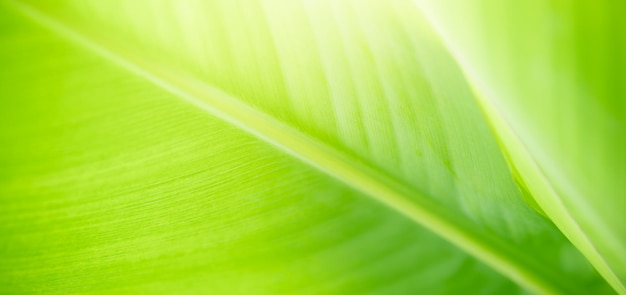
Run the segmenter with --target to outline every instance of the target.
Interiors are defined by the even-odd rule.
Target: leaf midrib
[[[184,74],[176,72],[146,60],[123,49],[80,26],[72,25],[71,21],[55,17],[26,4],[12,0],[7,2],[13,8],[46,28],[95,53],[111,61],[195,106],[208,112],[251,134],[375,199],[411,219],[486,263],[531,291],[548,294],[573,294],[581,291],[562,279],[555,270],[547,269],[538,261],[510,243],[471,226],[474,223],[437,204],[421,192],[373,168],[360,163],[280,122],[274,118],[253,108],[219,89]]]

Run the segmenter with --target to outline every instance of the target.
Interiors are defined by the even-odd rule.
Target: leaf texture
[[[404,293],[414,290],[446,294],[472,290],[488,293],[520,292],[517,286],[477,261],[476,257],[533,292],[558,293],[609,293],[609,288],[557,229],[524,203],[525,187],[517,185],[463,74],[415,5],[406,1],[379,2],[329,1],[309,2],[237,1],[193,2],[68,1],[55,5],[13,3],[3,14],[3,81],[14,81],[1,87],[3,104],[2,198],[4,213],[2,263],[7,293],[26,291],[55,292],[199,292],[206,289],[217,293]],[[31,20],[11,15],[13,10],[26,14]]]

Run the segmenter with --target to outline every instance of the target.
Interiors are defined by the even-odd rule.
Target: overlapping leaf
[[[510,3],[493,3],[489,1],[418,1],[426,11],[446,39],[447,43],[474,81],[478,91],[484,95],[484,104],[511,154],[512,160],[543,210],[584,253],[615,288],[625,294],[626,270],[626,223],[622,214],[626,208],[626,124],[624,120],[626,110],[626,84],[624,78],[626,44],[625,23],[622,15],[626,8],[624,1],[608,1],[582,2],[560,1],[555,2],[529,1]]]

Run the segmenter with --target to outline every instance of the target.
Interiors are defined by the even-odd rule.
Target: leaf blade
[[[366,168],[362,168],[357,164],[355,164],[356,161],[350,159],[349,164],[342,165],[343,169],[349,171],[351,177],[356,177],[356,179],[362,179],[360,180],[350,180],[358,186],[361,186],[361,188],[370,192],[383,189],[382,190],[387,192],[381,193],[374,193],[374,195],[384,196],[393,195],[397,195],[397,190],[401,191],[405,189],[394,189],[395,186],[404,187],[404,185],[382,185],[382,187],[376,187],[377,184],[380,183],[380,179],[384,177],[380,173],[376,172],[367,173],[363,173],[362,170],[369,170]],[[440,229],[443,227],[437,228],[436,223],[432,224],[433,220],[437,221],[436,217],[437,218],[441,219],[441,216],[437,216],[437,214],[441,214],[442,210],[438,209],[434,210],[430,209],[435,207],[429,207],[429,205],[423,205],[431,202],[425,198],[415,197],[421,195],[414,190],[416,189],[410,188],[410,193],[407,194],[403,193],[400,194],[402,197],[391,202],[392,205],[397,207],[401,210],[408,210],[405,208],[408,208],[412,210],[416,210],[414,207],[416,198],[419,201],[418,206],[421,202],[421,206],[425,206],[430,210],[421,210],[419,214],[409,213],[407,214],[418,216],[414,218],[421,220],[428,225],[432,227],[434,226],[436,230],[443,231],[443,235],[446,235],[445,230]],[[315,144],[311,144],[305,137],[303,140],[306,142],[304,144],[296,142],[297,143],[292,143],[289,149],[293,151],[294,149],[296,154],[301,153],[303,149],[305,152],[308,148],[310,154],[314,154],[318,153],[319,146]],[[459,236],[459,233],[454,233],[454,230],[458,231],[459,228],[465,228],[465,220],[461,218],[461,221],[454,221],[456,218],[449,214],[447,214],[451,216],[445,216],[441,222],[445,223],[444,224],[452,222],[453,233],[447,235],[450,235],[449,238],[455,239],[455,235]],[[465,245],[465,247],[470,247],[466,245],[472,245],[480,247],[485,245],[479,242],[480,237],[485,237],[485,239],[489,239],[489,235],[482,233],[484,234],[470,234],[470,238],[461,236],[460,238],[462,242],[458,243],[462,245],[468,242],[463,242],[463,239],[468,240],[469,238],[470,243]],[[547,285],[549,289],[553,283],[545,280],[547,279],[540,279],[539,278],[540,282],[533,282],[528,278],[519,279],[519,280],[530,284]],[[267,123],[269,119],[263,119],[259,121],[248,121],[251,122],[243,125],[249,129],[254,128],[258,128],[257,124],[258,125],[263,126],[263,124],[258,124],[254,122]],[[193,86],[184,87],[194,89],[197,87],[201,87],[203,90],[193,90],[199,94],[197,95],[192,95],[193,97],[197,96],[206,95],[206,87],[203,86],[195,86],[195,83],[191,83]],[[254,118],[259,117],[258,113],[253,113],[247,112],[246,115],[239,114],[239,119],[233,121],[237,122],[240,120],[247,120],[250,114]],[[507,270],[507,274],[514,276],[520,272],[519,269],[515,269],[519,266],[513,263],[513,270]],[[433,214],[435,212],[435,219],[428,219],[427,218],[425,222],[423,215]],[[172,75],[168,76],[167,80],[177,79],[180,80],[178,72],[176,75]],[[530,271],[522,269],[521,272],[525,272],[529,276],[535,276],[534,270]],[[291,136],[287,138],[277,136],[278,139],[273,140],[280,142],[285,140],[291,138]],[[326,170],[335,171],[338,167],[333,167],[333,163],[329,164],[326,164],[331,166],[330,168],[326,168]],[[339,157],[334,154],[330,158],[330,162],[334,162]],[[373,188],[363,188],[363,184],[370,185],[371,183],[375,184]],[[237,111],[241,110],[243,106],[237,105],[236,110],[233,114],[237,115]],[[182,79],[182,82],[176,83],[177,85],[188,83],[188,79]],[[413,202],[407,202],[406,195],[411,195]],[[263,136],[267,137],[268,131],[257,132]],[[541,273],[542,271],[540,266],[534,266],[535,269],[537,269],[537,273]],[[467,231],[471,232],[475,230],[470,227],[474,225],[471,222]],[[319,164],[320,157],[313,157],[317,160],[313,164]],[[368,174],[372,174],[376,175],[373,180],[370,178],[368,178]],[[506,250],[500,250],[500,253],[496,253],[496,255],[501,255],[502,253],[506,253]],[[501,258],[496,258],[505,260],[510,258],[505,255]],[[345,175],[346,171],[342,173],[338,176],[346,178]],[[390,201],[389,197],[383,197],[383,201]],[[480,255],[485,255],[480,253],[480,250],[472,250]],[[324,151],[321,155],[328,155],[328,151]],[[494,255],[488,251],[486,251],[486,255]],[[563,288],[569,288],[567,284],[563,284]],[[524,262],[519,258],[514,258],[520,260],[519,263],[523,264]],[[539,287],[538,291],[539,290],[544,290],[545,287]],[[310,155],[309,157],[305,156],[304,159],[311,159]],[[399,202],[407,205],[393,205],[400,203]],[[209,91],[209,93],[217,93],[213,90]],[[275,127],[282,131],[282,127]],[[157,72],[159,71],[153,70],[149,72]],[[506,266],[500,266],[500,268],[506,268]],[[392,188],[390,192],[389,191],[390,186]],[[519,250],[513,250],[513,252],[518,251]],[[498,264],[498,261],[493,264]],[[550,275],[545,276],[550,278]],[[287,133],[292,134],[291,131]],[[406,207],[411,205],[413,207]],[[133,58],[132,60],[138,60]],[[366,181],[362,180],[366,178]],[[419,206],[417,210],[420,210]],[[475,239],[472,242],[471,239]],[[312,151],[309,149],[313,149]],[[486,245],[490,247],[492,246]]]

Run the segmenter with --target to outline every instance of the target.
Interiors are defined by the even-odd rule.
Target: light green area
[[[610,293],[611,289],[550,221],[531,209],[523,199],[535,199],[550,218],[557,216],[542,200],[553,183],[533,169],[541,159],[516,149],[518,137],[506,135],[515,127],[495,120],[484,95],[476,98],[456,62],[416,6],[408,1],[82,1],[5,3],[0,12],[0,121],[0,293],[75,293],[350,294],[508,294],[525,292],[513,282],[534,293],[593,294]],[[490,127],[496,129],[518,173],[514,179]],[[530,168],[515,162],[522,153],[530,158]],[[480,109],[486,110],[494,127],[489,126]]]
[[[509,152],[514,163],[542,209],[620,293],[626,294],[626,223],[624,215],[626,207],[626,77],[626,2],[609,0],[591,1],[508,1],[499,2],[478,0],[466,1],[423,1],[417,0],[473,82],[487,112]]]

